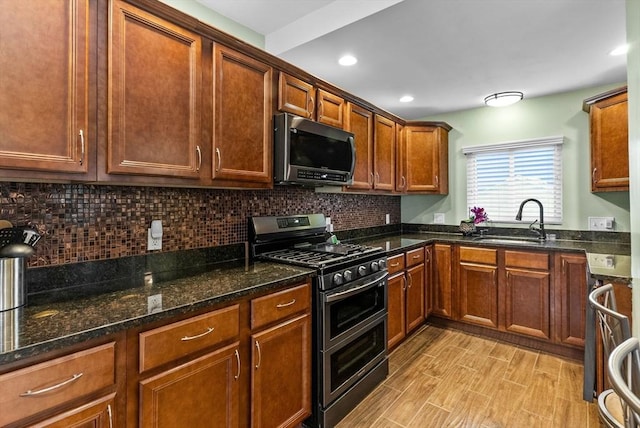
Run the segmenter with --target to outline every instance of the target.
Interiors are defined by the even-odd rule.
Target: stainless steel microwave
[[[286,113],[274,115],[274,184],[294,184],[314,186],[329,185],[352,185],[355,165],[355,152],[354,137],[352,133],[307,119]]]

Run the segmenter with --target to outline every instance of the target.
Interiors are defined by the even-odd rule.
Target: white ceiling
[[[582,88],[626,81],[626,57],[607,54],[615,47],[625,42],[625,0],[197,0],[211,9],[265,36],[265,50],[347,91],[405,119],[417,119],[436,114],[483,106],[484,97],[496,91],[523,91],[526,99]],[[358,64],[347,68],[337,65],[338,57],[349,52],[358,58]],[[415,101],[407,104],[400,103],[399,98],[406,94],[414,95]]]

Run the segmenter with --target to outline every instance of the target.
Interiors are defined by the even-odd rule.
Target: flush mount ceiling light
[[[407,103],[413,101],[414,99],[414,97],[410,95],[404,95],[398,100],[403,103]]]
[[[623,55],[627,54],[629,46],[626,44],[617,47],[610,52],[609,54],[612,56],[616,56]]]
[[[501,107],[510,105],[518,102],[523,99],[523,93],[516,91],[509,91],[496,93],[485,97],[484,101],[487,106],[496,107]]]
[[[356,64],[358,59],[351,55],[344,55],[338,61],[340,65],[345,66],[351,66]]]

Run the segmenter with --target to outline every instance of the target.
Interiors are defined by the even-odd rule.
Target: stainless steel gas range
[[[343,244],[327,238],[324,214],[254,217],[249,220],[249,233],[253,258],[293,264],[317,269],[317,276],[314,280],[313,309],[312,407],[314,413],[304,424],[309,427],[333,427],[388,375],[387,339],[387,270],[385,253],[381,248],[352,244]]]

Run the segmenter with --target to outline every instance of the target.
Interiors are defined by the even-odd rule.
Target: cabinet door
[[[404,157],[405,161],[404,168],[406,179],[405,192],[410,193],[420,193],[443,194],[448,193],[448,154],[447,133],[443,128],[431,126],[406,126],[404,140]]]
[[[425,293],[425,319],[432,313],[433,309],[433,300],[432,296],[433,292],[433,246],[430,245],[425,247],[425,287],[424,285]]]
[[[343,129],[344,125],[344,115],[345,103],[344,99],[340,97],[323,90],[319,89],[317,91],[317,121],[338,128]]]
[[[424,294],[425,286],[424,282],[425,274],[425,264],[420,264],[411,268],[407,269],[406,274],[407,281],[406,302],[406,329],[407,335],[424,323],[424,305],[425,299]]]
[[[310,84],[280,71],[279,78],[279,85],[278,108],[280,111],[287,112],[303,117],[313,119],[315,111],[315,88]]]
[[[451,245],[445,244],[434,244],[433,281],[433,307],[432,314],[448,318],[454,318],[453,307],[452,266],[452,250]]]
[[[584,346],[586,318],[586,309],[588,289],[587,280],[587,264],[586,257],[581,254],[561,254],[556,254],[556,268],[559,272],[556,278],[556,294],[560,300],[555,304],[559,311],[559,319],[556,323],[559,336],[557,340],[561,343],[580,347]]]
[[[272,180],[272,116],[271,101],[272,69],[265,64],[230,49],[216,44],[214,48],[214,103],[213,180],[224,180],[270,184]]]
[[[403,340],[406,335],[405,312],[405,296],[406,278],[404,272],[393,276],[388,279],[388,308],[387,331],[388,348],[390,349]]]
[[[201,39],[199,35],[157,17],[120,0],[113,0],[111,17],[109,61],[109,107],[107,173],[174,177],[199,179],[202,159],[201,144]]]
[[[407,180],[406,173],[407,175],[406,167],[407,163],[406,140],[406,130],[403,125],[396,123],[396,166],[395,191],[399,193],[406,193],[407,189]]]
[[[311,314],[306,314],[252,335],[252,348],[251,423],[252,427],[293,427],[301,423],[311,413]]]
[[[374,129],[373,124],[373,114],[372,112],[352,103],[347,103],[346,125],[345,129],[354,134],[354,140],[356,151],[356,161],[353,179],[353,184],[348,188],[355,189],[361,189],[368,190],[372,188],[373,184],[373,133]]]
[[[238,350],[239,342],[228,346],[140,382],[140,427],[189,427],[204,426],[237,427],[239,418],[239,379],[240,367]]]
[[[460,301],[459,316],[461,320],[486,327],[498,329],[498,291],[497,266],[480,265],[476,264],[461,262],[459,268],[459,281],[458,286]]]
[[[627,92],[605,99],[592,105],[590,111],[591,139],[592,185],[592,191],[614,191],[629,190],[628,121]]]
[[[95,119],[90,117],[89,102],[95,103],[95,98],[90,88],[90,63],[90,21],[89,0],[70,0],[53,2],[3,1],[0,16],[0,114],[0,168],[67,173],[70,179],[86,179],[90,160],[88,155],[90,151],[95,154]]]
[[[71,410],[38,423],[28,426],[31,428],[112,428],[118,426],[117,412],[115,410],[115,393],[110,395],[77,407]]]
[[[505,316],[506,330],[538,338],[550,340],[550,273],[546,271],[540,271],[506,268]]]
[[[391,191],[395,190],[395,123],[391,120],[379,115],[375,115],[374,144],[374,189]]]

